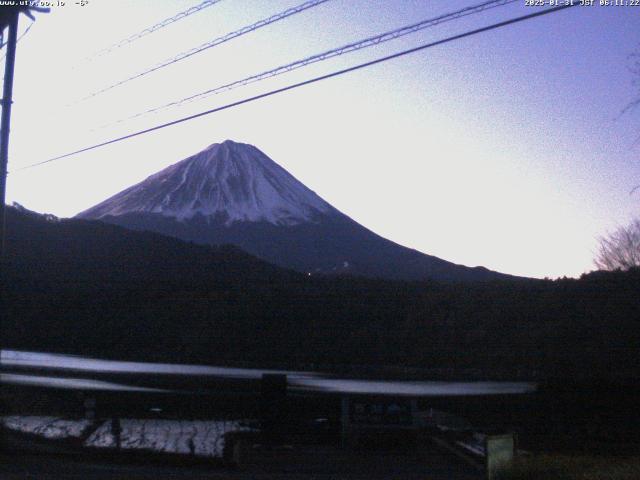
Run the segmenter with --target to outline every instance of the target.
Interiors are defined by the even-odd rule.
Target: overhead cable
[[[30,30],[34,24],[35,22],[32,21],[27,27],[23,33],[17,38],[16,43],[16,44],[20,42],[22,39]],[[0,59],[1,60],[3,60],[6,56],[6,52],[5,52]]]
[[[139,32],[133,34],[124,39],[109,46],[97,52],[87,59],[89,61],[96,57],[102,56],[131,43],[164,27],[174,23],[214,5],[223,0],[203,0],[200,4],[193,6],[155,24],[150,27],[146,28]]]
[[[329,1],[330,0],[309,0],[299,5],[293,7],[249,25],[204,43],[199,46],[178,54],[171,58],[165,60],[149,68],[94,92],[81,99],[82,100],[87,100],[131,81],[142,77],[173,64],[216,46],[286,18]]]
[[[491,0],[480,4],[445,14],[361,40],[283,65],[264,72],[209,89],[199,93],[149,109],[131,116],[106,125],[107,126],[117,124],[172,107],[177,106],[224,92],[249,84],[283,74],[314,63],[319,62],[338,56],[380,44],[434,26],[493,8],[513,3],[520,0]]]
[[[370,61],[309,79],[234,102],[185,117],[148,128],[86,147],[22,167],[15,171],[21,171],[74,156],[79,154],[159,130],[245,104],[324,80],[362,69],[433,47],[478,34],[553,13],[573,7],[579,4],[575,3],[544,9],[525,15],[469,31],[402,51]]]

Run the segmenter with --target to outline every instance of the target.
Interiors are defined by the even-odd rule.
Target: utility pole
[[[0,311],[0,353],[1,355],[2,338],[1,334],[2,322],[2,317],[4,311],[5,289],[5,229],[6,223],[5,219],[6,213],[5,203],[6,191],[6,183],[8,167],[8,148],[12,99],[14,70],[17,38],[18,19],[20,12],[17,10],[11,14],[8,23],[8,40],[6,45],[7,51],[5,63],[5,70],[3,90],[3,95],[0,101],[2,108],[0,123]],[[0,437],[0,444],[4,440]],[[0,411],[0,414],[4,414],[4,411]]]
[[[6,185],[8,166],[9,138],[13,88],[13,84],[17,37],[18,21],[20,12],[16,10],[11,15],[8,25],[8,38],[6,46],[7,49],[2,100],[1,99],[2,110],[0,122],[0,282],[4,282],[3,268],[5,249],[5,241],[6,209],[5,205],[6,191]]]

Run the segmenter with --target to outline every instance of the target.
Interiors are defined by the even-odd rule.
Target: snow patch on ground
[[[166,420],[121,419],[120,424],[120,444],[122,449],[144,449],[160,452],[186,454],[211,457],[222,457],[226,433],[252,430],[239,421]],[[85,442],[85,446],[105,448],[113,448],[117,445],[112,430],[111,421],[106,421]]]
[[[51,416],[5,416],[0,419],[0,424],[6,428],[26,433],[38,435],[48,439],[79,438],[92,423],[88,420],[69,420]]]
[[[120,419],[120,449],[142,449],[158,452],[195,455],[209,457],[222,457],[225,444],[225,435],[232,432],[253,431],[245,421],[233,420],[172,420],[150,419]],[[51,416],[0,416],[0,424],[8,429],[40,436],[47,439],[57,439],[78,438],[89,433],[88,429],[95,424],[88,420],[72,420]],[[96,429],[84,441],[84,447],[109,448],[116,448],[116,440],[112,430],[112,420],[98,422]]]

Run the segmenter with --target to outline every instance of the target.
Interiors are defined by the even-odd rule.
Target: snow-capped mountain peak
[[[155,174],[78,215],[86,219],[98,219],[136,230],[152,231],[193,242],[212,245],[233,244],[268,262],[308,274],[346,274],[409,280],[486,280],[504,276],[483,268],[471,268],[456,264],[401,246],[372,232],[331,206],[254,146],[227,141],[212,146]]]
[[[78,216],[90,218],[116,217],[130,213],[153,213],[181,220],[189,219],[199,215],[218,218],[228,224],[236,222],[267,222],[277,225],[292,225],[314,221],[321,215],[336,210],[254,146],[227,140],[221,143],[215,143],[198,153],[155,174],[84,212]]]

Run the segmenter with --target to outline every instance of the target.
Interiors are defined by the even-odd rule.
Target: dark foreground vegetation
[[[620,457],[585,456],[547,455],[526,456],[517,459],[512,469],[502,476],[502,480],[632,480],[637,480],[640,476],[640,458],[636,457],[618,458]]]
[[[233,247],[205,247],[146,232],[136,232],[94,221],[62,220],[11,208],[7,220],[7,257],[2,314],[2,346],[17,349],[71,353],[108,358],[296,368],[310,368],[367,374],[433,378],[531,379],[552,381],[571,377],[572,381],[631,380],[640,374],[637,346],[640,342],[640,271],[591,273],[579,279],[502,281],[470,284],[414,283],[346,277],[308,276],[276,268]]]

